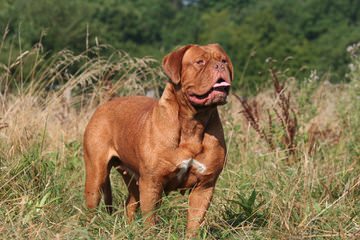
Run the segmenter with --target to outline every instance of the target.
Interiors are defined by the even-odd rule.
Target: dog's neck
[[[169,101],[178,106],[178,116],[180,120],[187,121],[195,121],[206,126],[212,114],[217,111],[217,106],[201,107],[197,107],[193,106],[183,92],[181,91],[180,86],[176,86],[168,82],[165,88],[164,92],[161,98],[164,100]]]
[[[217,109],[216,107],[206,107],[198,109],[193,106],[189,101],[182,91],[169,82],[166,86],[161,100],[166,101],[170,101],[176,106],[178,114],[178,118],[180,126],[179,146],[189,148],[194,154],[199,152],[201,149],[204,133],[209,123],[209,121],[213,114],[216,113]]]

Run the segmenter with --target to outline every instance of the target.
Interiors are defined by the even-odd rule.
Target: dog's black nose
[[[214,64],[214,68],[218,71],[224,71],[225,69],[225,65],[223,63],[219,62],[218,62]]]

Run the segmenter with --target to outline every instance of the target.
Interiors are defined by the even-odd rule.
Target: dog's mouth
[[[226,98],[229,93],[230,89],[230,84],[223,79],[224,78],[219,78],[210,90],[204,94],[200,95],[194,94],[190,94],[189,96],[189,100],[195,105],[203,105],[218,104],[222,104],[226,103]]]

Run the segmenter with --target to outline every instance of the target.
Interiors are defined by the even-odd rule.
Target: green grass
[[[114,171],[112,175],[114,202],[118,207],[116,213],[111,216],[107,214],[103,204],[96,210],[89,210],[85,207],[83,193],[85,175],[81,144],[84,127],[99,102],[106,101],[107,90],[100,80],[113,67],[117,67],[113,76],[119,77],[113,91],[119,94],[143,94],[143,81],[152,86],[163,80],[163,75],[146,60],[132,58],[122,55],[114,59],[101,59],[87,62],[86,54],[76,56],[66,52],[66,64],[54,57],[53,62],[43,65],[32,58],[31,66],[41,65],[40,72],[21,74],[20,68],[10,73],[2,72],[0,86],[8,86],[8,91],[0,94],[0,239],[36,239],[182,239],[185,235],[187,199],[176,192],[164,197],[162,205],[158,210],[159,224],[151,229],[143,228],[140,213],[135,222],[129,225],[124,218],[124,203],[127,192],[118,173]],[[347,239],[360,237],[360,126],[360,62],[358,57],[353,57],[355,67],[350,74],[351,82],[346,85],[330,86],[320,83],[290,87],[299,122],[297,138],[297,150],[296,161],[291,164],[287,162],[281,145],[274,151],[270,151],[263,140],[250,128],[238,112],[241,110],[233,98],[227,106],[221,108],[228,149],[227,165],[219,178],[213,201],[199,235],[199,239],[301,239],[305,238],[324,239]],[[329,104],[335,101],[333,118],[320,118],[316,121],[332,127],[320,129],[316,136],[313,151],[309,153],[309,133],[306,129],[307,124],[324,110],[322,102]],[[59,76],[74,66],[79,63],[82,71],[69,73],[66,86],[47,92],[43,87],[51,71],[55,68]],[[72,88],[71,102],[67,106],[63,100],[66,87]],[[28,82],[20,89],[21,80]],[[259,94],[257,101],[262,102]],[[28,65],[26,69],[34,69]],[[276,139],[282,137],[275,134]]]

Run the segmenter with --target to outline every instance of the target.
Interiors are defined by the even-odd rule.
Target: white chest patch
[[[206,171],[206,166],[198,161],[194,159],[189,159],[182,161],[178,166],[179,171],[177,174],[177,179],[180,180],[181,180],[188,171],[190,167],[194,167],[197,171],[198,172],[202,174],[203,173]]]

